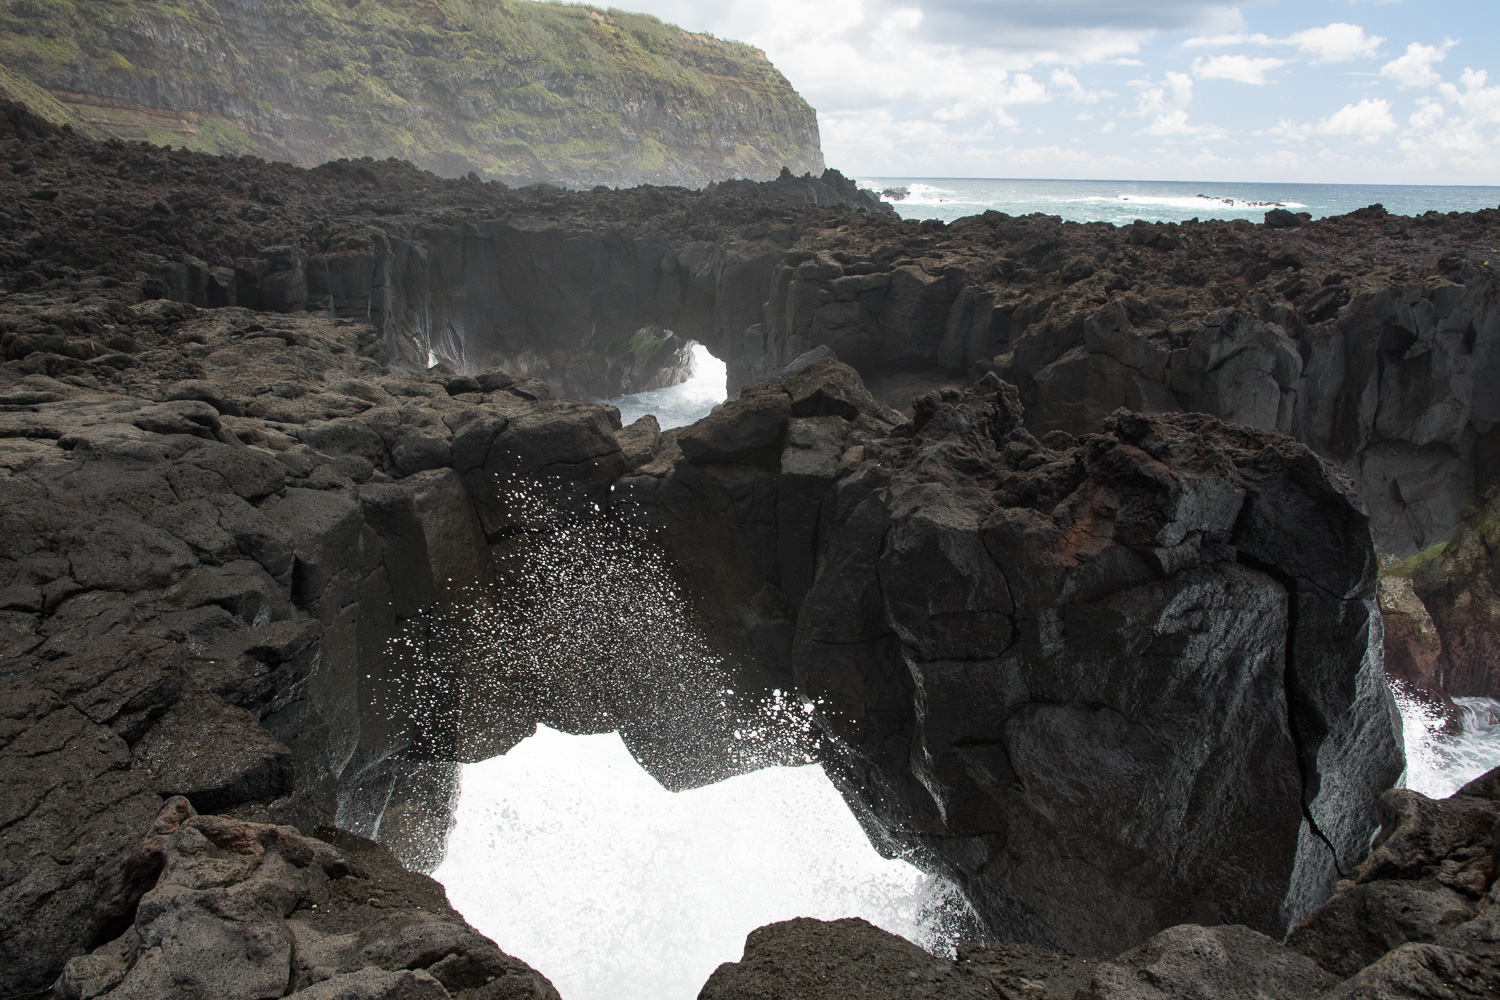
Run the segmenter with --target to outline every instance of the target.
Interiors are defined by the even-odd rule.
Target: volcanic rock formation
[[[515,314],[542,332],[559,316],[590,354],[584,319],[614,316],[613,335],[658,325],[722,349],[768,315],[763,290],[788,287],[818,241],[874,234],[926,240],[921,228],[840,207],[786,208],[787,194],[819,190],[795,179],[747,191],[511,192],[386,164],[342,163],[315,171],[78,139],[8,107],[5,114],[0,322],[0,771],[0,990],[137,993],[214,972],[194,947],[252,939],[266,992],[334,996],[548,995],[549,986],[462,927],[421,876],[382,874],[389,857],[335,829],[376,837],[407,867],[426,868],[441,854],[458,762],[503,751],[537,722],[625,729],[633,752],[666,781],[697,782],[724,770],[724,741],[657,725],[680,707],[616,696],[657,690],[682,667],[647,643],[602,664],[547,693],[509,683],[509,663],[455,658],[451,621],[528,620],[522,568],[540,551],[549,580],[568,578],[583,527],[619,525],[598,558],[676,578],[706,655],[719,650],[738,691],[795,685],[817,702],[826,765],[879,843],[924,848],[926,864],[955,876],[997,934],[1107,956],[1187,920],[1238,921],[1278,937],[1358,865],[1378,821],[1397,843],[1405,812],[1374,803],[1400,769],[1397,729],[1379,669],[1371,523],[1336,466],[1286,435],[1197,414],[1115,414],[1092,432],[1033,434],[1020,390],[989,372],[977,386],[925,395],[900,413],[873,399],[855,370],[817,350],[688,429],[622,428],[612,407],[558,399],[526,370],[410,366],[417,339],[395,323],[446,271],[403,272],[438,254],[492,276],[501,248],[553,285]],[[1482,806],[1463,806],[1463,850],[1412,834],[1421,863],[1390,862],[1399,877],[1448,879],[1474,913],[1494,877]],[[1489,279],[1458,264],[1448,320],[1483,302]],[[1186,929],[1170,939],[1198,952],[1239,932]],[[1352,909],[1377,941],[1391,917],[1376,898]],[[668,773],[662,760],[705,755],[698,771]],[[1424,968],[1460,968],[1460,959],[1423,950]],[[1035,218],[1018,227],[1092,234]],[[1116,963],[1150,971],[1157,951]]]
[[[122,889],[138,839],[170,795],[244,820],[376,832],[410,865],[431,864],[450,810],[457,717],[486,757],[514,742],[546,706],[484,698],[482,717],[439,661],[404,661],[391,642],[477,590],[506,607],[505,553],[573,530],[593,509],[637,510],[713,543],[675,546],[711,633],[760,658],[786,653],[844,752],[828,762],[885,842],[919,840],[958,875],[998,932],[1107,953],[1190,916],[1243,919],[1274,931],[1315,905],[1373,830],[1372,799],[1400,770],[1390,707],[1369,654],[1371,553],[1362,515],[1324,464],[1288,439],[1195,417],[1119,417],[1107,435],[1039,444],[1021,428],[1014,392],[991,377],[964,397],[926,400],[911,423],[874,402],[850,368],[825,358],[781,383],[754,387],[699,425],[658,436],[648,420],[624,433],[610,407],[536,399],[498,372],[473,377],[402,375],[372,359],[373,331],[339,321],[117,300],[112,289],[72,304],[12,295],[3,319],[11,336],[54,336],[58,352],[6,364],[0,449],[5,467],[7,773],[3,961],[9,990],[41,986],[68,959],[149,918]],[[1111,862],[1086,876],[1091,900],[1108,896],[1119,919],[1079,918],[1083,872],[1053,847],[1072,842]],[[383,695],[424,668],[433,686],[398,714]],[[1139,794],[1110,825],[1093,797],[1115,793],[1134,780]],[[1058,738],[1094,747],[1091,772],[1062,768]],[[314,872],[287,900],[278,921],[322,891]],[[90,341],[114,343],[108,362],[76,359]],[[1014,874],[1031,870],[1058,878],[1055,894]],[[951,683],[979,685],[958,705]]]
[[[1374,208],[1285,230],[1223,222],[1125,228],[988,214],[947,225],[900,221],[836,173],[759,185],[729,184],[701,193],[662,189],[575,193],[439,180],[396,163],[342,162],[312,170],[134,146],[101,145],[59,132],[11,107],[3,141],[14,172],[2,176],[5,272],[16,290],[98,274],[134,284],[147,294],[195,304],[330,315],[374,324],[393,360],[419,368],[438,358],[466,375],[494,366],[547,379],[568,395],[611,397],[652,377],[624,363],[643,328],[660,328],[705,345],[728,364],[731,391],[774,376],[797,355],[826,344],[877,388],[887,380],[964,384],[990,369],[1018,387],[1032,433],[1092,431],[1119,405],[1145,412],[1197,411],[1291,435],[1347,470],[1367,506],[1381,551],[1404,556],[1448,538],[1466,507],[1496,479],[1498,398],[1483,387],[1500,383],[1498,285],[1485,260],[1500,235],[1500,211],[1400,220]]]
[[[935,854],[1000,936],[1091,954],[1111,953],[1185,920],[1243,923],[1278,934],[1309,912],[1363,855],[1375,824],[1375,798],[1403,769],[1396,716],[1383,680],[1368,521],[1340,472],[1288,438],[1193,415],[1146,417],[1120,412],[1081,442],[1059,431],[1040,442],[1026,430],[1015,389],[994,378],[915,400],[913,420],[896,426],[845,365],[823,359],[779,384],[752,386],[700,423],[669,436],[659,453],[623,486],[665,524],[694,526],[667,541],[712,616],[773,661],[790,660],[799,689],[826,709],[820,718],[849,754],[830,763],[885,836]]]
[[[1500,698],[1500,662],[1496,662],[1500,644],[1500,497],[1492,493],[1485,507],[1471,511],[1439,554],[1418,566],[1412,576],[1412,587],[1431,617],[1441,647],[1431,670],[1430,691],[1447,695]]]

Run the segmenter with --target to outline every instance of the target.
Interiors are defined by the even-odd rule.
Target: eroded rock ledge
[[[17,291],[114,279],[142,293],[196,304],[327,315],[373,323],[394,360],[418,368],[437,357],[467,375],[495,365],[552,381],[565,395],[607,398],[650,383],[629,350],[641,328],[659,327],[704,344],[728,364],[732,390],[773,377],[796,356],[826,344],[897,406],[934,384],[964,384],[990,370],[1019,387],[1031,433],[1085,433],[1120,405],[1142,412],[1196,411],[1292,435],[1349,472],[1369,508],[1380,549],[1403,556],[1449,537],[1463,508],[1496,481],[1499,405],[1483,387],[1500,382],[1500,311],[1489,257],[1500,236],[1500,211],[1398,218],[1377,207],[1289,228],[1222,222],[1116,227],[989,213],[947,225],[900,221],[836,172],[757,185],[737,181],[703,193],[666,188],[578,192],[442,180],[395,162],[345,161],[310,170],[133,145],[95,143],[61,133],[8,104],[0,123],[10,174],[0,173],[0,211],[15,234],[4,247],[5,280]],[[6,348],[8,358],[51,352],[29,339]]]

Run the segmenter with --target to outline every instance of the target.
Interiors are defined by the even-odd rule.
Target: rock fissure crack
[[[1312,782],[1308,770],[1308,752],[1311,748],[1298,717],[1297,705],[1300,699],[1296,692],[1298,686],[1295,662],[1295,648],[1298,626],[1298,579],[1280,568],[1239,550],[1236,561],[1274,579],[1286,594],[1287,634],[1284,649],[1284,661],[1282,693],[1286,708],[1287,724],[1294,746],[1302,792],[1300,797],[1302,814],[1311,831],[1327,849],[1335,869],[1340,879],[1347,876],[1336,847],[1312,814],[1309,792]]]

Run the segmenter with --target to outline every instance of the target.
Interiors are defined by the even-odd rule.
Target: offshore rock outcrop
[[[225,154],[253,154],[310,166],[338,157],[400,157],[447,176],[477,173],[513,183],[548,182],[578,187],[650,183],[692,186],[735,178],[771,179],[785,166],[799,174],[824,170],[816,114],[757,48],[684,31],[643,14],[532,2],[373,0],[313,4],[283,0],[175,5],[65,0],[57,3],[12,5],[0,11],[0,96],[31,102],[37,111],[96,135],[155,142]]]
[[[715,621],[772,661],[790,660],[799,689],[823,708],[819,718],[846,753],[828,762],[879,837],[933,855],[1001,938],[1106,955],[1181,921],[1238,922],[1277,935],[1310,912],[1361,858],[1376,824],[1375,799],[1402,771],[1398,721],[1380,668],[1374,558],[1365,515],[1339,472],[1286,437],[1196,416],[1114,415],[1099,435],[1034,437],[1025,428],[1017,392],[991,375],[974,388],[918,398],[910,423],[875,403],[849,367],[823,359],[778,384],[754,385],[697,424],[666,436],[660,452],[622,481],[627,496],[679,530],[666,542]]]

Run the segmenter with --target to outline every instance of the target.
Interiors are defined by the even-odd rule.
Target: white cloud
[[[1374,57],[1385,39],[1377,35],[1368,35],[1362,26],[1336,21],[1324,27],[1304,30],[1288,36],[1287,41],[1309,56],[1314,64],[1349,61],[1354,59]]]
[[[1247,44],[1265,46],[1279,44],[1281,41],[1263,33],[1250,34],[1242,32],[1235,33],[1190,37],[1182,43],[1184,47],[1224,47]]]
[[[1165,84],[1147,80],[1132,81],[1132,85],[1140,89],[1137,106],[1133,114],[1137,117],[1150,117],[1160,115],[1167,111],[1184,108],[1191,103],[1193,91],[1193,79],[1186,74],[1169,71],[1165,76]]]
[[[1358,58],[1373,58],[1385,40],[1382,36],[1367,34],[1362,26],[1344,22],[1335,22],[1322,27],[1306,29],[1283,37],[1275,37],[1262,33],[1238,33],[1191,37],[1182,44],[1190,48],[1214,47],[1219,48],[1241,45],[1266,47],[1279,46],[1295,47],[1314,64],[1349,61]]]
[[[1488,73],[1466,68],[1460,76],[1461,88],[1451,83],[1444,83],[1439,86],[1439,92],[1444,100],[1456,105],[1468,121],[1473,124],[1500,124],[1500,86],[1486,87]]]
[[[1076,102],[1090,104],[1098,103],[1102,98],[1116,96],[1108,91],[1091,91],[1085,88],[1074,74],[1066,69],[1057,69],[1052,72],[1049,83],[1049,89],[1052,94]]]
[[[1429,100],[1420,101],[1418,110],[1409,117],[1409,123],[1413,128],[1424,131],[1432,129],[1445,119],[1446,113],[1442,104]]]
[[[1268,129],[1257,131],[1255,135],[1267,135],[1280,138],[1301,140],[1310,135],[1313,127],[1305,124],[1301,124],[1288,120],[1281,120],[1278,124]]]
[[[1216,55],[1207,59],[1195,58],[1192,65],[1192,75],[1199,80],[1223,79],[1259,86],[1268,84],[1265,73],[1286,65],[1290,60],[1266,57],[1258,58],[1241,55]]]
[[[631,5],[690,29],[757,44],[819,113],[826,157],[833,166],[877,176],[1013,175],[1022,163],[1036,176],[1158,177],[1234,175],[1242,179],[1412,183],[1496,183],[1500,175],[1500,86],[1498,61],[1490,66],[1487,50],[1463,76],[1444,62],[1455,42],[1394,48],[1373,31],[1381,0],[1337,0],[1346,13],[1333,22],[1312,15],[1327,5],[1265,0],[823,0],[636,0]],[[1458,13],[1406,3],[1379,23],[1382,34],[1412,39],[1466,22]],[[1219,86],[1210,80],[1286,84],[1267,90]],[[1207,143],[1221,160],[1214,164],[1196,151]],[[1277,23],[1287,25],[1272,34],[1258,29]]]
[[[1392,114],[1392,106],[1389,100],[1365,98],[1356,104],[1347,105],[1318,123],[1316,130],[1319,134],[1357,137],[1369,142],[1377,141],[1383,135],[1396,130],[1398,126]]]
[[[1186,110],[1178,109],[1159,115],[1143,131],[1146,135],[1161,136],[1197,136],[1218,139],[1226,138],[1225,130],[1212,125],[1191,125],[1188,121],[1188,114]]]
[[[1441,81],[1440,75],[1433,69],[1433,65],[1444,60],[1449,50],[1457,43],[1449,38],[1440,46],[1430,46],[1415,42],[1409,45],[1404,55],[1385,64],[1380,71],[1382,76],[1394,80],[1401,88],[1423,88],[1435,86]]]

